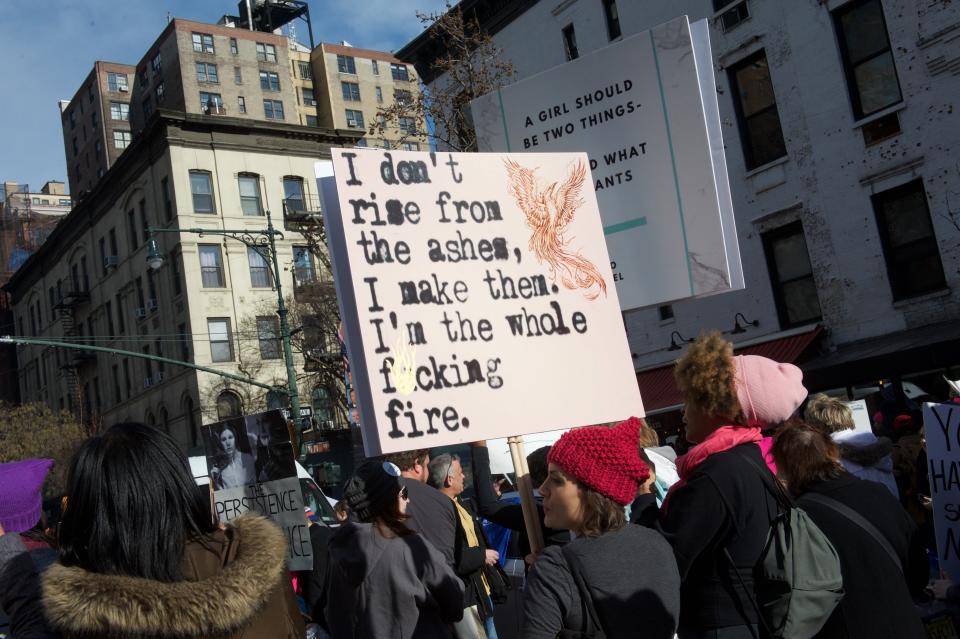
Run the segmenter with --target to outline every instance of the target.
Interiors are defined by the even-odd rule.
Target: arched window
[[[188,395],[185,398],[183,404],[185,416],[187,423],[190,437],[191,445],[196,446],[199,440],[199,432],[197,427],[196,418],[194,410],[194,403],[192,397]]]
[[[160,427],[166,434],[170,434],[169,422],[168,413],[166,408],[161,408],[159,412],[159,421]]]
[[[323,425],[333,420],[333,407],[329,392],[326,388],[320,387],[315,387],[311,395],[311,402],[315,418]]]
[[[283,409],[286,404],[286,395],[278,391],[272,390],[267,392],[266,399],[267,410]]]
[[[156,420],[153,413],[149,411],[148,410],[146,417],[146,425],[153,427],[157,426],[156,425]]]
[[[234,391],[225,390],[218,395],[217,404],[217,409],[218,419],[221,420],[242,416],[242,403],[240,398]]]

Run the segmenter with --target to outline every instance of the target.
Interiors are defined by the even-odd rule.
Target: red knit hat
[[[552,446],[547,461],[561,466],[565,472],[579,482],[621,504],[626,505],[634,501],[640,483],[649,477],[649,469],[639,456],[638,448],[641,424],[639,418],[632,417],[612,427],[594,426],[575,429],[567,432]]]

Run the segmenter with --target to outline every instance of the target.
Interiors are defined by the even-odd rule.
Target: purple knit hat
[[[53,463],[53,459],[28,459],[16,462],[0,464],[0,523],[6,533],[17,533],[31,530],[40,520],[42,503],[41,489]]]

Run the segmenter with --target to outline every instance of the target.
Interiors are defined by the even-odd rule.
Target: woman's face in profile
[[[226,454],[232,454],[235,450],[235,437],[233,433],[230,429],[225,429],[220,436],[220,442]]]

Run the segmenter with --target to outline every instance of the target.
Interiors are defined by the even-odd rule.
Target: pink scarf
[[[745,443],[759,443],[762,438],[760,427],[722,426],[714,431],[702,442],[694,447],[684,455],[677,458],[676,467],[680,479],[670,488],[661,509],[666,512],[667,503],[676,490],[685,484],[688,477],[692,474],[694,470],[713,454],[723,452]]]

